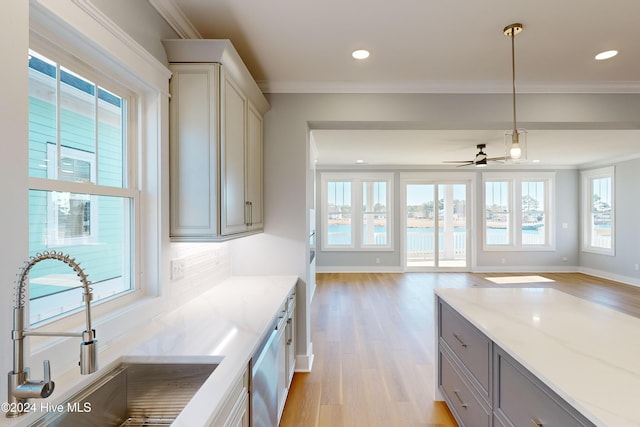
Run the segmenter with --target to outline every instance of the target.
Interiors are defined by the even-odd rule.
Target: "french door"
[[[424,179],[412,179],[403,182],[404,201],[403,205],[404,211],[403,231],[404,237],[403,251],[404,267],[407,271],[444,270],[456,270],[465,271],[469,270],[470,227],[469,200],[470,182],[466,180],[454,181],[443,181]]]

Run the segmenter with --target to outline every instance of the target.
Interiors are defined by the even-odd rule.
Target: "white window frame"
[[[139,100],[134,91],[126,86],[126,82],[112,80],[100,70],[81,61],[60,47],[38,37],[31,37],[29,48],[57,64],[66,71],[77,74],[100,87],[120,96],[126,104],[126,113],[124,125],[125,139],[124,158],[126,162],[122,187],[115,187],[98,185],[96,162],[90,155],[83,156],[82,151],[62,146],[57,142],[47,145],[47,158],[49,162],[53,160],[56,167],[48,168],[47,178],[29,177],[29,190],[49,191],[47,217],[49,224],[58,224],[53,192],[78,194],[87,197],[95,207],[91,212],[91,219],[93,226],[98,227],[97,196],[111,196],[130,200],[130,210],[127,216],[129,227],[125,227],[123,240],[129,242],[129,259],[124,261],[129,267],[122,277],[128,290],[115,292],[108,284],[102,294],[94,289],[94,305],[108,304],[116,308],[137,298],[134,294],[141,288],[136,279],[139,275],[136,270],[139,263],[140,251],[138,245],[137,228],[140,223],[140,213],[139,168],[138,161],[139,143],[137,130],[139,126],[138,108]],[[83,305],[82,301],[66,301],[58,295],[51,295],[51,302],[60,306],[61,314],[53,316],[40,317],[36,307],[49,308],[43,298],[36,304],[31,304],[30,316],[33,322],[31,326],[46,325],[71,316],[82,309]],[[57,165],[62,157],[80,158],[91,162],[91,179],[85,182],[78,182],[58,180]],[[68,245],[93,243],[98,237],[96,228],[89,237],[58,238],[57,226],[47,229],[47,246],[54,248]],[[69,309],[68,303],[72,307],[77,305],[77,308]],[[59,79],[56,84],[60,86]]]
[[[556,249],[556,243],[555,220],[556,216],[555,207],[555,186],[556,176],[555,172],[484,172],[482,176],[482,210],[483,250],[488,251],[552,251]],[[528,244],[523,244],[521,231],[522,227],[522,183],[541,181],[545,182],[545,210],[546,214],[545,233],[545,244],[538,245]],[[508,182],[509,210],[508,214],[509,232],[509,244],[487,244],[487,227],[485,215],[486,207],[486,182]]]
[[[581,202],[582,218],[582,232],[581,241],[582,239],[581,250],[584,252],[610,256],[615,256],[615,166],[610,166],[602,168],[581,171],[582,203]],[[611,178],[611,247],[607,248],[591,245],[591,215],[593,195],[592,186],[593,179],[600,179],[602,178]]]
[[[321,223],[322,229],[321,250],[326,251],[394,251],[394,220],[393,216],[394,208],[394,173],[329,172],[321,172]],[[364,182],[383,181],[387,184],[387,240],[386,245],[364,244],[362,236],[363,222],[363,195],[362,186]],[[332,182],[341,182],[351,182],[351,204],[352,210],[351,233],[351,245],[328,245],[328,198],[327,183]]]
[[[112,77],[135,94],[135,103],[129,103],[129,108],[136,108],[136,128],[128,130],[136,135],[138,148],[131,160],[139,165],[136,178],[140,212],[136,212],[135,237],[136,247],[132,272],[135,276],[136,288],[127,295],[92,305],[91,313],[102,343],[116,343],[166,311],[167,304],[172,305],[171,292],[160,292],[168,286],[167,239],[169,227],[167,198],[169,183],[167,173],[169,145],[169,81],[171,74],[165,64],[156,59],[88,0],[76,0],[67,3],[52,1],[33,1],[29,5],[30,47],[45,55],[49,53],[34,44],[59,47],[75,57]],[[57,338],[44,338],[30,341],[30,356],[35,360],[50,359],[53,366],[65,366],[71,368],[70,349],[77,348],[77,337],[63,339]],[[32,329],[46,332],[82,330],[85,324],[85,312],[79,311],[46,324],[40,324]]]

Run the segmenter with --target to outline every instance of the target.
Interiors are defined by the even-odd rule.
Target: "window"
[[[321,173],[323,233],[322,250],[392,250],[392,217],[391,213],[392,201],[393,174],[385,173],[376,174],[332,173]]]
[[[484,250],[553,250],[555,246],[554,223],[550,220],[553,213],[552,205],[555,175],[551,173],[533,173],[521,174],[483,173],[485,208],[484,231]]]
[[[48,56],[29,50],[29,251],[31,256],[46,251],[62,251],[78,259],[92,282],[94,301],[103,300],[132,291],[134,214],[138,196],[133,181],[136,165],[131,161],[134,143],[128,132],[134,98],[130,93],[76,60],[66,59],[64,65]],[[36,265],[29,274],[30,323],[35,324],[75,310],[83,305],[77,277],[64,265],[55,261],[45,261]]]
[[[614,167],[608,167],[582,172],[582,204],[583,218],[582,251],[615,256],[614,235],[615,226],[614,205]]]

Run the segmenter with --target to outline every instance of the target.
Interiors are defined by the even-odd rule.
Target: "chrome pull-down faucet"
[[[82,341],[80,351],[80,370],[83,375],[94,373],[98,369],[97,356],[97,341],[95,337],[95,331],[91,326],[90,303],[92,299],[90,284],[84,271],[73,258],[60,252],[46,251],[29,258],[20,269],[19,277],[16,283],[16,296],[14,310],[14,325],[12,333],[13,345],[13,371],[9,372],[8,389],[8,408],[7,417],[16,417],[28,411],[27,398],[47,398],[53,393],[55,385],[51,378],[50,364],[48,359],[44,361],[44,380],[33,380],[29,378],[29,368],[24,368],[24,336],[66,336],[81,337]],[[58,260],[68,265],[76,272],[83,286],[83,299],[85,306],[86,329],[82,332],[42,332],[30,331],[24,328],[25,316],[24,309],[26,304],[25,287],[26,279],[31,268],[39,262],[47,259]]]

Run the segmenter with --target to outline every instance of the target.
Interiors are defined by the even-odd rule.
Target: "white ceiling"
[[[640,0],[482,0],[397,0],[393,2],[386,0],[149,0],[162,14],[173,14],[174,29],[180,26],[182,37],[229,38],[264,92],[510,93],[511,89],[511,43],[501,30],[508,24],[521,21],[525,30],[516,37],[516,76],[518,93],[566,92],[571,93],[640,93]],[[369,164],[423,164],[441,165],[442,160],[473,159],[476,143],[486,143],[489,157],[503,156],[503,133],[498,131],[346,130],[316,130],[313,136],[319,152],[318,164],[350,164],[367,152]],[[640,130],[600,131],[537,130],[529,132],[529,159],[539,159],[541,165],[582,165],[610,159],[634,156],[639,151]],[[610,49],[619,50],[619,56],[607,61],[594,61],[595,53]],[[358,47],[371,50],[371,57],[364,61],[354,61],[349,54]]]

